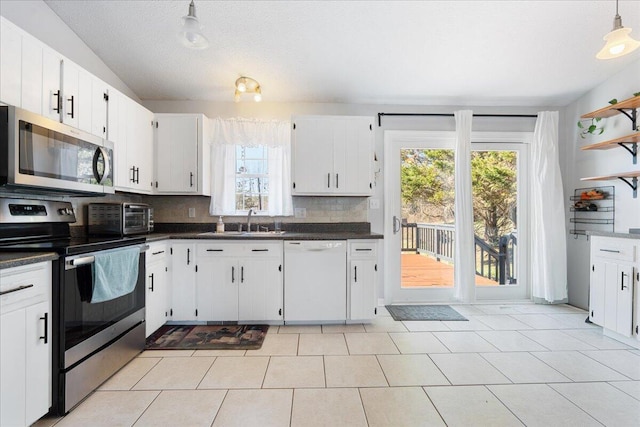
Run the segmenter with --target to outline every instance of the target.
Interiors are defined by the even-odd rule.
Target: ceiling
[[[274,102],[324,102],[377,104],[456,105],[564,106],[640,58],[640,49],[625,57],[606,61],[597,60],[594,55],[603,45],[602,37],[612,29],[615,6],[613,1],[220,1],[195,0],[197,15],[210,42],[209,48],[201,51],[187,49],[176,39],[182,16],[187,14],[189,1],[44,0],[54,12],[143,100],[182,100],[233,101],[233,82],[241,75],[251,76],[260,82],[264,100]],[[640,1],[621,0],[619,9],[624,26],[634,29],[631,36],[640,40]]]

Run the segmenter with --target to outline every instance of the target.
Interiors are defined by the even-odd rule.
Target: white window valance
[[[262,145],[270,147],[281,147],[286,145],[290,145],[290,122],[273,120],[269,121],[255,119],[239,118],[224,119],[220,118],[213,119],[214,139],[214,144],[253,146]]]

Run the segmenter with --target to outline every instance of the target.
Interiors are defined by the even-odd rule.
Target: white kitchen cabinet
[[[68,59],[64,59],[62,67],[62,122],[68,125],[78,128],[79,124],[80,87],[81,87],[80,75],[87,76],[82,71],[80,67]],[[82,86],[82,90],[86,99],[86,87],[87,81],[83,77]],[[89,84],[89,93],[90,91],[90,82]]]
[[[372,117],[348,116],[293,116],[292,121],[292,177],[292,195],[363,196],[372,195],[374,152],[373,121]]]
[[[366,321],[372,319],[375,315],[376,306],[377,260],[377,241],[373,240],[348,240],[348,252],[349,256],[348,263],[349,269],[348,278],[348,319],[351,321]]]
[[[22,42],[22,35],[20,30],[9,21],[0,15],[0,102],[17,106],[21,106],[21,86],[22,78],[21,74]]]
[[[606,329],[626,337],[631,337],[634,329],[633,320],[633,294],[637,273],[635,266],[637,247],[633,239],[597,236],[593,236],[591,240],[591,261],[590,308],[589,312],[591,321],[602,326]]]
[[[91,134],[107,139],[108,119],[107,121],[108,113],[109,86],[100,79],[93,77],[91,80],[91,128],[90,132]]]
[[[155,192],[159,194],[185,194],[210,195],[210,160],[211,124],[207,117],[201,114],[156,114],[155,143]]]
[[[0,426],[19,426],[30,425],[47,413],[51,405],[52,354],[51,349],[51,280],[52,274],[50,261],[7,269],[0,271],[0,409]]]
[[[262,241],[258,242],[238,241],[217,241],[198,244],[198,252],[197,295],[200,320],[252,322],[282,322],[283,311],[282,241]]]
[[[21,93],[21,108],[40,114],[41,115],[43,91],[43,47],[41,43],[35,39],[24,35],[22,39],[21,78],[22,82]]]
[[[196,313],[196,271],[195,252],[196,244],[192,241],[172,241],[170,250],[171,258],[171,307],[170,312],[171,320],[176,321],[191,321],[198,320]]]
[[[47,47],[43,47],[42,58],[42,103],[40,113],[44,116],[56,121],[60,120],[63,101],[61,71],[63,61],[63,57],[55,51]]]
[[[146,310],[146,334],[147,338],[167,321],[169,316],[170,305],[169,301],[170,295],[170,285],[167,261],[167,244],[164,242],[155,242],[149,244],[149,248],[146,253],[146,298],[145,302]]]
[[[115,163],[114,167],[116,190],[130,192],[148,194],[152,192],[153,123],[154,118],[152,113],[129,98],[114,90],[109,90],[109,117],[117,116],[117,120],[110,120],[108,136],[115,144]]]

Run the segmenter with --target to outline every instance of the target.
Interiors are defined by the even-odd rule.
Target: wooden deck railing
[[[476,274],[494,280],[500,284],[516,284],[515,258],[517,249],[517,235],[515,231],[507,235],[501,236],[497,250],[479,237],[474,235],[476,258]],[[402,251],[414,251],[418,253],[430,255],[439,261],[443,260],[453,262],[454,252],[454,225],[420,223],[406,223],[401,226],[402,234]]]

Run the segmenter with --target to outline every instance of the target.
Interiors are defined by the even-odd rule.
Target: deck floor
[[[405,253],[401,254],[401,285],[403,288],[412,287],[453,287],[454,273],[454,265],[444,262],[440,262],[429,256],[413,253]],[[476,286],[499,286],[498,282],[476,275]]]

